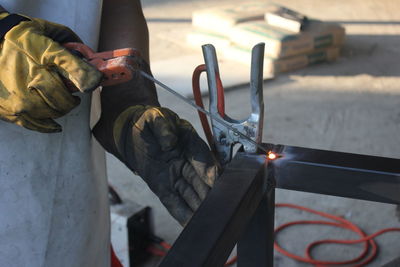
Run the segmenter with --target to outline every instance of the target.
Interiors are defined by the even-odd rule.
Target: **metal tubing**
[[[259,206],[238,243],[237,248],[238,261],[237,264],[238,267],[273,267],[274,243],[274,223],[275,201],[275,182],[273,173],[268,170],[266,193],[261,201]]]
[[[263,144],[267,149],[271,149],[279,155],[272,163],[278,188],[279,188],[345,197],[394,204],[400,204],[400,160],[398,159],[330,151],[280,145]]]
[[[266,184],[266,163],[265,156],[259,155],[252,155],[239,152],[218,179],[206,198],[176,241],[162,262],[160,267],[222,267],[246,226],[259,206],[265,192]]]
[[[161,264],[160,267],[222,267],[238,239],[238,267],[273,267],[273,246],[275,190],[275,185],[280,188],[368,200],[387,203],[400,204],[400,160],[396,159],[288,146],[268,144],[263,144],[265,150],[275,152],[278,157],[274,160],[269,160],[267,165],[264,155],[257,155],[239,152],[227,166],[222,176],[218,179],[209,194],[173,246]]]

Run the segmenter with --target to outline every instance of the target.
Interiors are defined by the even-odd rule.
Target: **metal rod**
[[[267,165],[267,174],[265,186],[265,194],[251,220],[248,224],[245,231],[242,234],[242,236],[237,245],[237,267],[272,267],[274,258],[274,236],[275,190],[275,182],[273,172],[269,171]]]
[[[202,108],[198,106],[193,102],[177,92],[163,83],[154,78],[150,75],[143,71],[139,70],[142,76],[152,81],[161,87],[182,100],[186,103],[194,107],[194,108],[210,117],[211,119],[216,121],[230,130],[244,138],[257,147],[267,155],[268,151],[264,149],[264,147],[253,140],[233,127],[228,124],[223,120],[215,116],[214,116],[209,112]]]
[[[273,170],[277,184],[277,188],[331,195],[394,204],[400,204],[400,160],[398,159],[372,156],[314,149],[282,145],[263,144],[280,156],[277,159],[270,161],[270,166]]]

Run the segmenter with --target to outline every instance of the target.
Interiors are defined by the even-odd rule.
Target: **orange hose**
[[[377,255],[378,247],[376,242],[372,239],[384,233],[392,231],[396,231],[400,232],[400,228],[387,228],[370,235],[366,235],[360,228],[351,222],[343,218],[297,205],[285,203],[276,203],[276,208],[283,207],[291,208],[300,210],[315,214],[332,220],[337,222],[318,220],[301,220],[289,222],[281,225],[275,229],[275,236],[282,230],[290,226],[302,224],[311,224],[328,225],[347,229],[358,234],[362,238],[355,240],[342,240],[330,239],[315,241],[309,244],[306,249],[304,257],[291,253],[282,248],[275,240],[274,244],[274,248],[280,253],[290,258],[303,262],[312,264],[318,267],[321,267],[329,265],[342,265],[355,264],[354,267],[361,267],[371,262]],[[345,244],[349,244],[364,243],[364,248],[361,254],[353,259],[341,261],[326,261],[313,259],[310,252],[315,246],[328,243]],[[237,261],[237,256],[236,256],[226,262],[224,266],[229,266],[233,264]],[[161,245],[167,250],[172,246],[167,243]],[[372,251],[368,254],[369,249]]]
[[[337,222],[325,221],[305,221],[303,220],[286,223],[280,226],[275,229],[275,236],[280,231],[287,227],[302,224],[317,224],[334,226],[350,230],[358,234],[362,238],[355,240],[333,240],[329,239],[316,241],[308,245],[305,253],[305,257],[298,256],[285,250],[275,241],[274,246],[276,250],[282,254],[295,260],[312,264],[316,266],[337,265],[352,264],[356,267],[364,266],[372,261],[377,255],[378,246],[373,239],[377,236],[390,231],[400,231],[400,228],[386,228],[368,236],[357,226],[349,221],[337,216],[314,210],[293,204],[282,203],[280,204],[276,204],[276,207],[285,207],[292,208],[308,212],[330,219]],[[364,243],[364,249],[360,255],[353,259],[342,261],[325,261],[312,259],[311,251],[315,246],[328,243],[351,244]],[[371,246],[371,251],[370,256],[366,257],[370,248]]]

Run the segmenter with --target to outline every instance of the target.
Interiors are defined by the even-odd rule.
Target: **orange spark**
[[[269,160],[273,160],[277,158],[277,156],[274,152],[270,151],[269,151],[267,155],[267,156]]]

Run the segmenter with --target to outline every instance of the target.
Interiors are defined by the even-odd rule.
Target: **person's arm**
[[[140,0],[104,0],[103,2],[99,46],[99,51],[104,51],[128,47],[132,47],[138,50],[141,54],[144,61],[142,69],[150,73],[149,60],[149,37],[147,25],[142,10]],[[155,87],[153,83],[145,79],[138,72],[135,78],[126,83],[112,86],[104,87],[101,93],[101,108],[102,112],[100,121],[97,124],[93,131],[96,138],[105,146],[115,150],[115,146],[112,137],[113,124],[119,115],[130,106],[139,104],[144,105],[159,106],[158,99]]]
[[[104,0],[103,2],[100,39],[99,42],[99,51],[104,51],[118,48],[133,47],[140,51],[142,58],[149,62],[149,36],[147,24],[142,9],[141,4],[139,0]]]
[[[133,47],[139,51],[143,60],[143,69],[150,73],[149,60],[149,36],[147,24],[141,6],[140,0],[103,0],[101,27],[99,45],[99,51],[104,51],[128,47]],[[130,82],[115,86],[106,87],[102,92],[102,109],[109,113],[120,113],[128,106],[135,104],[142,104],[159,106],[157,95],[154,84],[144,79],[139,75]],[[140,87],[137,85],[140,81],[144,86]]]
[[[187,223],[193,213],[198,207],[212,185],[217,175],[217,165],[208,147],[188,122],[179,118],[173,111],[159,106],[154,83],[146,79],[137,72],[136,77],[127,83],[115,86],[103,87],[101,94],[101,105],[102,111],[100,119],[93,129],[93,134],[103,147],[122,161],[130,169],[140,175],[169,211],[181,224]],[[143,59],[141,66],[144,71],[150,73],[149,60],[149,37],[146,23],[139,0],[104,0],[99,48],[100,51],[128,47],[132,47],[138,49]]]

